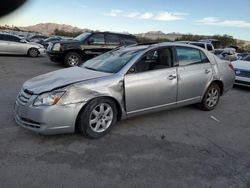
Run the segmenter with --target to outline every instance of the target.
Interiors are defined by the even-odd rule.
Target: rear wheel
[[[100,98],[92,100],[88,103],[86,107],[80,112],[77,123],[78,128],[81,134],[87,137],[92,138],[99,138],[107,134],[112,128],[115,124],[117,120],[117,109],[115,104],[113,100],[106,98]]]
[[[78,66],[81,62],[82,58],[81,57],[78,53],[74,52],[71,52],[67,53],[65,57],[64,62],[67,67],[71,67]]]
[[[28,55],[31,57],[37,57],[39,55],[39,51],[35,48],[31,48],[30,50],[29,48]]]
[[[220,97],[220,88],[217,84],[213,83],[212,83],[207,90],[204,95],[203,98],[202,102],[199,105],[200,109],[204,110],[205,111],[209,111],[214,109],[217,105],[219,101]]]

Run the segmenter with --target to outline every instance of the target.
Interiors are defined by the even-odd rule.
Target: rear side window
[[[183,66],[195,64],[204,63],[210,62],[209,61],[205,54],[199,50],[197,49],[185,47],[177,47],[176,50],[177,55],[179,62],[179,66]]]
[[[191,43],[189,44],[194,45],[205,49],[205,44],[201,43]]]
[[[0,40],[3,40],[3,36],[4,35],[0,34]]]
[[[120,43],[119,37],[117,35],[107,34],[106,37],[106,44],[111,45],[119,45]]]

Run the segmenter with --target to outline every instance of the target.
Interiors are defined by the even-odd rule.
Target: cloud
[[[140,15],[140,13],[138,11],[134,10],[133,11],[129,11],[125,14],[124,15],[125,17],[134,18]]]
[[[114,9],[112,10],[108,13],[105,13],[105,15],[114,17],[119,16],[121,16],[123,12],[123,11],[118,9]]]
[[[142,14],[138,17],[141,19],[150,19],[154,17],[154,14],[150,13],[151,12],[147,12]]]
[[[164,12],[160,12],[162,13],[158,13],[155,18],[156,20],[163,21],[171,21],[178,20],[182,20],[185,18],[183,17],[189,14],[185,13],[178,13]]]
[[[200,20],[196,20],[196,23],[198,23],[202,25],[220,26],[225,27],[229,27],[242,28],[246,28],[250,29],[250,22],[245,21],[241,20],[220,20],[219,18],[213,17],[206,17]]]
[[[160,12],[156,13],[148,12],[141,13],[136,10],[131,10],[125,11],[118,9],[113,9],[112,11],[111,9],[109,13],[105,13],[105,15],[115,17],[125,17],[137,19],[153,20],[162,21],[168,21],[181,20],[185,19],[185,18],[188,14],[189,13],[173,12],[175,13],[169,12]]]

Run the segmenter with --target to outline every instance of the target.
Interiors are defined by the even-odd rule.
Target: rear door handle
[[[210,69],[206,69],[205,72],[207,74],[211,72],[211,70]]]
[[[173,80],[174,79],[178,77],[175,75],[169,75],[167,79],[169,80]]]

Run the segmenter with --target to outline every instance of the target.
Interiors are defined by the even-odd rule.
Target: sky
[[[115,0],[29,0],[25,5],[13,13],[4,17],[0,18],[0,25],[9,24],[7,25],[25,26],[48,22],[52,23],[67,24],[74,26],[95,30],[137,33],[144,33],[150,31],[162,31],[166,33],[174,32],[187,34],[187,33],[204,35],[227,34],[239,39],[250,40],[250,0],[208,0],[204,1],[200,0],[125,0],[123,1]]]

